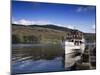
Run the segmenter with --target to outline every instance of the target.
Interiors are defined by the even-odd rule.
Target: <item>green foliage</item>
[[[86,40],[86,42],[91,43],[97,42],[96,41],[96,34],[94,33],[85,33],[84,36]]]
[[[34,43],[32,44],[37,43],[45,43],[43,44],[47,43],[51,43],[55,44],[60,43],[66,40],[67,38],[65,37],[70,36],[67,34],[71,34],[69,33],[73,32],[73,30],[68,28],[56,26],[57,25],[29,25],[31,26],[18,25],[12,24],[12,43],[25,43],[23,44],[28,43]],[[77,32],[82,33],[83,33],[86,40],[86,42],[95,42],[96,41],[96,37],[95,34],[91,33],[84,33],[78,30],[77,31]]]
[[[38,38],[32,35],[30,36],[23,36],[23,42],[26,43],[38,43],[39,39],[38,41]]]
[[[12,35],[12,43],[20,43],[20,38],[16,35]]]

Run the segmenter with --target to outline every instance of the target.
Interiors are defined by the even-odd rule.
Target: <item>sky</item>
[[[12,23],[18,24],[29,25],[36,24],[43,25],[48,24],[52,24],[60,26],[67,27],[73,29],[75,28],[76,29],[80,30],[84,32],[91,33],[95,33],[96,19],[96,8],[95,6],[83,5],[79,5],[65,4],[49,3],[33,2],[17,1],[12,1],[12,8],[11,12],[12,16]]]

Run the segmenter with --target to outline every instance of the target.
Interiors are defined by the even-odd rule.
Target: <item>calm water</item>
[[[64,47],[60,45],[55,45],[45,44],[47,45],[39,44],[33,44],[35,45],[31,44],[14,44],[12,47],[12,65],[11,63],[12,74],[21,73],[30,73],[45,72],[50,72],[59,71],[63,71],[65,70],[64,67],[65,63],[64,65],[64,58],[65,60],[64,56],[65,54]],[[86,50],[88,50],[89,46],[87,45],[91,45],[91,49],[94,45],[95,47],[95,43],[93,44],[89,43],[91,44],[86,44]],[[71,67],[71,68],[65,69],[67,70],[75,70],[75,67]],[[68,59],[71,59],[77,57],[75,56],[70,58]]]
[[[16,44],[18,45],[13,45],[12,48],[12,65],[10,66],[12,66],[11,70],[12,68],[12,72],[13,74],[20,73],[28,73],[43,72],[57,71],[61,71],[64,70],[64,56],[63,58],[64,54],[64,50],[61,45],[39,45],[41,44],[34,45],[24,44],[26,45],[22,44]]]

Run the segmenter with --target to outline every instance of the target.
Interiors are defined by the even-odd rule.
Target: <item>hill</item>
[[[12,24],[12,43],[47,43],[45,44],[50,43],[54,43],[54,44],[63,42],[66,38],[66,36],[69,36],[67,35],[73,31],[75,30],[67,28],[66,27],[62,27],[55,25],[49,25],[51,24],[45,25],[27,25],[29,26],[22,25]],[[91,33],[84,33],[78,30],[76,31],[82,33],[83,33],[87,42],[91,42],[95,41],[95,34]]]

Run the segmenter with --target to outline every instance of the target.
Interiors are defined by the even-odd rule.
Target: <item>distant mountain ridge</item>
[[[27,25],[27,27],[37,27],[48,28],[57,30],[66,31],[72,31],[74,30],[66,27],[64,27],[51,24],[39,25],[35,24],[33,25]],[[22,26],[26,27],[26,25],[15,24],[11,24],[17,26]],[[80,30],[80,32],[81,32],[81,31]]]
[[[30,27],[36,27],[34,26],[38,27],[49,28],[59,30],[66,31],[71,30],[73,30],[66,27],[56,26],[58,25],[47,24],[49,25],[30,25]]]

